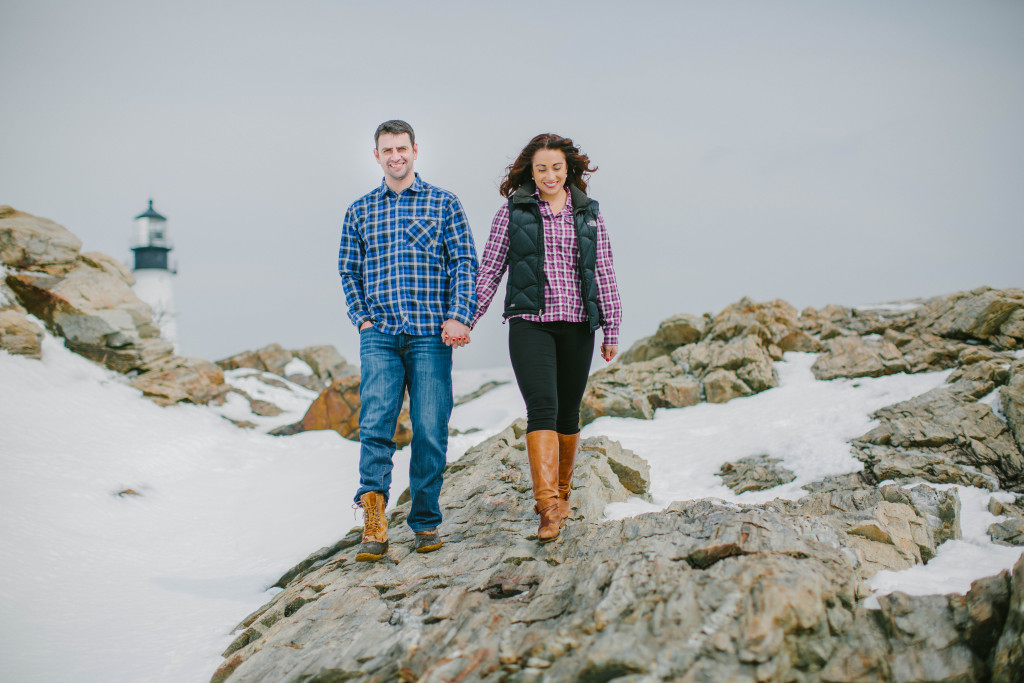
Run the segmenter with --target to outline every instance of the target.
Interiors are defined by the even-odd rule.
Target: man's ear
[[[379,163],[379,153],[377,148],[375,147],[373,150],[373,154],[376,161]]]
[[[413,160],[416,160],[418,157],[418,143],[414,143],[416,144],[413,144]]]

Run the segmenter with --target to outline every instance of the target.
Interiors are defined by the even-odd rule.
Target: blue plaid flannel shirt
[[[476,311],[475,276],[477,266],[476,249],[465,213],[457,197],[453,193],[423,182],[417,173],[413,185],[397,195],[382,181],[381,185],[352,204],[345,215],[340,244],[338,266],[350,319],[357,329],[366,321],[372,321],[376,329],[387,334],[439,335],[444,321],[450,318],[469,325]]]

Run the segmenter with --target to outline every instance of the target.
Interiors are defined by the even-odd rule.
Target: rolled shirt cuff
[[[455,320],[472,328],[473,324],[475,321],[472,315],[470,315],[468,311],[463,309],[451,310],[447,312],[447,319]]]

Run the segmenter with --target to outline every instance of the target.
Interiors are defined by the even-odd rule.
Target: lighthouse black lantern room
[[[171,248],[167,235],[167,219],[154,210],[151,198],[147,210],[135,218],[135,244],[132,248],[134,255],[134,270],[151,269],[169,271],[169,263],[168,254]]]

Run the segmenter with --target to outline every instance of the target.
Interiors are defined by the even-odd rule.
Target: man
[[[360,485],[355,500],[364,513],[364,532],[356,561],[379,560],[388,549],[387,522],[384,513],[390,491],[394,435],[405,389],[409,391],[412,432],[410,471],[411,507],[406,521],[415,533],[415,548],[419,553],[435,550],[443,545],[437,530],[442,518],[438,500],[446,458],[448,423],[453,405],[451,374],[453,349],[469,343],[469,326],[476,309],[474,283],[477,264],[475,245],[462,207],[455,194],[423,182],[413,168],[419,152],[412,127],[402,120],[383,122],[376,130],[374,156],[385,174],[381,185],[352,204],[345,215],[339,253],[339,270],[350,319],[360,333]]]

